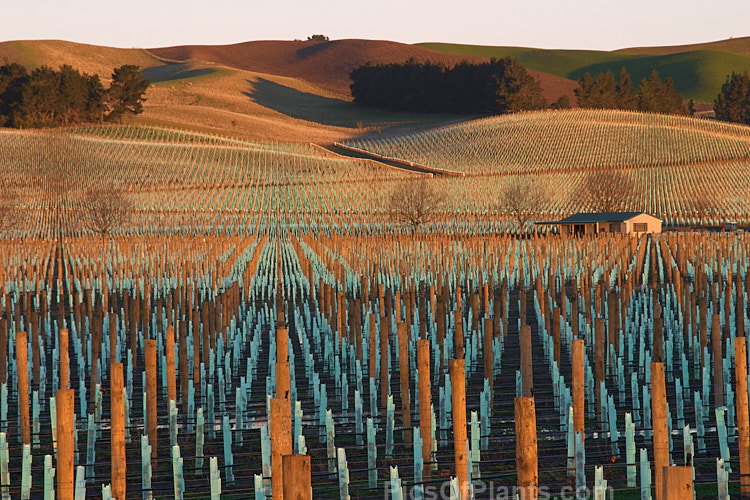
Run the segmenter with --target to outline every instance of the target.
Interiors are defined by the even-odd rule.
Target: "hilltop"
[[[251,139],[330,143],[369,134],[395,135],[414,132],[473,118],[469,116],[441,116],[387,113],[353,106],[349,92],[349,74],[352,69],[368,61],[375,63],[403,62],[408,59],[438,62],[450,67],[463,60],[478,62],[494,57],[514,56],[539,79],[549,103],[566,94],[575,104],[576,79],[588,71],[594,73],[608,69],[617,72],[624,64],[636,82],[655,68],[664,76],[672,76],[683,96],[710,104],[729,71],[750,69],[750,37],[686,46],[633,48],[616,51],[549,50],[528,48],[435,44],[411,45],[388,41],[351,39],[327,41],[254,41],[228,45],[191,45],[145,49],[139,48],[124,49],[53,40],[13,41],[0,43],[0,62],[17,62],[29,67],[71,65],[85,72],[99,74],[106,83],[113,68],[126,64],[137,64],[153,83],[148,92],[143,114],[134,121],[138,124],[174,127]]]
[[[420,61],[430,61],[452,66],[462,61],[481,62],[489,58],[447,54],[418,46],[389,41],[352,39],[327,41],[255,41],[236,44],[211,46],[199,45],[148,49],[149,53],[157,57],[174,61],[204,61],[245,70],[302,79],[328,90],[345,96],[349,96],[350,74],[351,70],[366,62],[379,63],[392,63],[403,62],[411,58]],[[531,74],[540,80],[546,100],[553,102],[564,94],[572,98],[575,83],[565,78],[538,71],[532,70]]]
[[[746,37],[700,44],[676,46],[627,48],[614,51],[577,50],[559,50],[517,47],[469,45],[438,43],[423,43],[418,46],[457,56],[476,57],[513,57],[530,70],[544,72],[568,79],[577,80],[587,72],[594,74],[608,69],[616,75],[624,65],[636,83],[656,68],[662,77],[672,77],[677,88],[686,99],[693,99],[697,102],[711,103],[718,93],[728,74],[734,71],[750,71],[750,37]]]
[[[418,130],[470,118],[465,116],[439,116],[384,113],[352,105],[348,87],[350,69],[366,62],[402,62],[411,57],[452,65],[467,58],[460,56],[452,56],[415,46],[385,41],[361,40],[343,40],[327,42],[261,41],[219,46],[185,46],[145,49],[140,48],[126,49],[106,47],[55,40],[0,42],[0,62],[16,62],[28,67],[70,65],[88,73],[97,73],[106,83],[114,67],[136,63],[153,83],[148,92],[143,114],[136,119],[136,123],[151,125],[175,127],[253,139],[304,142],[332,142],[358,136],[364,132],[391,133]],[[575,82],[552,75],[533,72],[541,81],[547,98],[551,103],[564,93],[573,99]]]

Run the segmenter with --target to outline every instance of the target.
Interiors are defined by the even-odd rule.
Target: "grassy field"
[[[106,81],[114,68],[123,64],[137,64],[153,83],[147,92],[144,113],[135,119],[136,124],[172,127],[257,140],[329,143],[361,135],[368,132],[377,133],[428,128],[454,121],[460,117],[397,114],[361,108],[351,103],[350,98],[299,78],[239,69],[225,65],[193,60],[182,62],[157,57],[142,49],[120,49],[58,41],[19,41],[0,43],[0,61],[17,62],[31,68],[43,65],[55,66],[69,64],[89,73],[97,73]]]
[[[518,47],[482,46],[439,43],[426,43],[418,45],[451,54],[478,57],[514,57],[523,65],[528,68],[576,80],[587,72],[594,74],[608,69],[616,75],[624,65],[636,85],[654,69],[658,70],[662,78],[672,77],[678,90],[687,98],[703,103],[713,102],[727,76],[733,71],[750,71],[750,41],[741,40],[691,46],[658,48],[626,49],[615,51],[567,50],[538,49]]]

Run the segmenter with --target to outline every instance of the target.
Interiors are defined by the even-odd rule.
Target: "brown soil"
[[[452,66],[463,60],[479,62],[487,59],[448,55],[417,46],[388,41],[349,39],[323,42],[289,41],[255,41],[229,45],[191,45],[149,49],[154,56],[173,61],[204,61],[256,72],[299,78],[342,95],[349,96],[349,75],[352,69],[366,62],[381,63],[403,62],[410,58],[420,61],[432,61]],[[577,85],[574,81],[541,72],[530,72],[540,80],[547,100],[552,103],[565,93],[575,103],[573,92]]]

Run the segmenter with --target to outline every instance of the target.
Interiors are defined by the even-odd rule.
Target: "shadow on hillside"
[[[140,72],[153,83],[191,78],[206,75],[217,71],[212,68],[195,68],[191,67],[190,63],[168,63],[161,66],[158,66],[144,69]]]
[[[333,44],[327,41],[325,42],[313,43],[298,50],[297,51],[297,56],[302,59],[308,58],[326,50]]]
[[[362,118],[361,113],[350,103],[341,99],[326,97],[304,92],[277,83],[266,79],[261,78],[256,81],[247,81],[253,88],[244,94],[260,105],[294,118],[329,126],[350,127],[355,127]]]
[[[359,107],[351,102],[341,99],[321,96],[300,91],[260,77],[257,81],[248,80],[252,90],[244,94],[258,104],[293,118],[323,125],[359,129],[355,135],[365,137],[382,137],[388,135],[400,135],[417,132],[436,127],[461,122],[475,117],[456,115],[402,114]]]

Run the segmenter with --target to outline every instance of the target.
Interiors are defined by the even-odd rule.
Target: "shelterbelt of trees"
[[[55,70],[45,65],[30,71],[16,62],[0,66],[0,126],[19,128],[33,128],[67,126],[83,123],[104,122],[121,122],[125,117],[142,113],[145,92],[151,82],[140,74],[140,67],[133,65],[124,65],[113,70],[110,87],[105,88],[98,75],[82,73],[67,64]]]
[[[350,88],[354,102],[361,105],[401,111],[418,112],[500,114],[511,112],[542,109],[547,107],[539,82],[513,58],[508,57],[477,64],[463,62],[451,68],[438,63],[421,62],[411,59],[403,63],[379,64],[375,65],[368,63],[353,70],[350,75],[352,82]]]
[[[579,85],[575,92],[578,104],[582,108],[613,109],[687,115],[691,113],[692,103],[685,103],[682,95],[675,89],[673,80],[669,77],[662,81],[657,71],[653,70],[649,77],[642,79],[638,88],[634,88],[631,76],[623,66],[616,81],[612,71],[601,72],[594,77],[588,72],[578,81]]]

